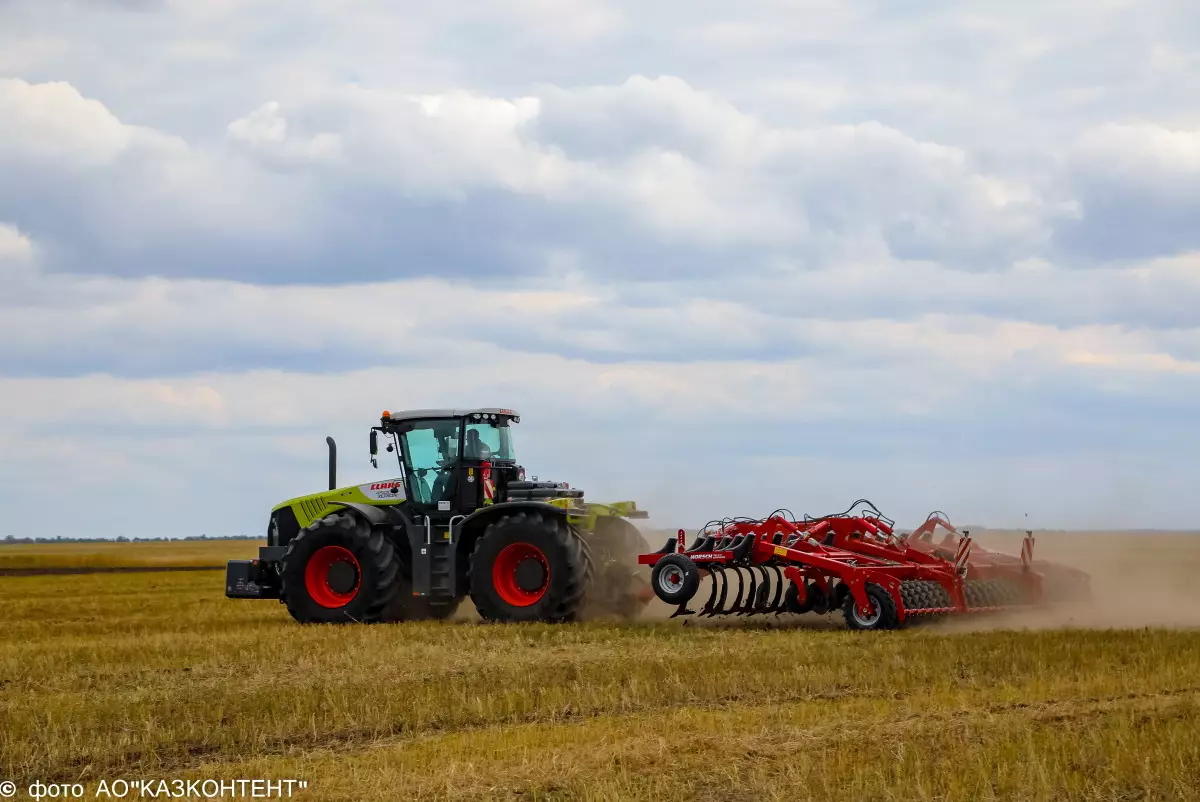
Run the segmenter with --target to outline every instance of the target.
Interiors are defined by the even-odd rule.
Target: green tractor
[[[379,440],[398,457],[399,477],[338,489],[336,443],[329,437],[329,490],[281,502],[271,512],[267,540],[257,559],[229,561],[226,576],[227,598],[278,599],[299,622],[372,622],[448,618],[468,595],[484,620],[566,622],[594,612],[632,618],[653,595],[637,563],[637,555],[650,550],[640,532],[625,519],[647,517],[632,501],[609,504],[584,503],[584,492],[562,483],[528,480],[513,451],[512,426],[521,420],[513,409],[485,408],[466,410],[419,410],[384,414],[370,433],[370,462],[378,469]]]

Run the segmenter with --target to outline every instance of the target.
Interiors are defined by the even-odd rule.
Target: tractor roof
[[[424,409],[396,411],[384,416],[394,421],[401,420],[429,419],[434,418],[461,418],[471,416],[477,413],[481,415],[491,415],[511,417],[518,417],[518,413],[514,410],[506,408],[481,408],[459,409],[445,408],[441,409]]]

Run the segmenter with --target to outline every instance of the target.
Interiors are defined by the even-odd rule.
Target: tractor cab
[[[516,464],[511,425],[519,421],[519,416],[512,410],[493,408],[468,410],[417,410],[395,414],[385,411],[381,417],[381,424],[371,430],[371,460],[377,466],[379,434],[387,441],[386,451],[395,453],[402,472],[404,490],[409,504],[422,514],[437,518],[466,514],[493,502],[498,484],[523,479],[523,469]]]
[[[520,421],[516,411],[500,408],[385,411],[370,432],[370,460],[378,469],[381,445],[394,456],[401,475],[360,485],[337,486],[336,443],[329,437],[329,490],[291,499],[273,507],[265,547],[260,548],[258,560],[230,560],[226,572],[226,595],[232,598],[279,599],[298,622],[323,622],[440,619],[451,615],[468,593],[483,619],[509,621],[560,621],[574,619],[582,611],[585,595],[601,575],[603,586],[591,597],[599,606],[625,610],[648,599],[633,594],[634,573],[628,557],[648,549],[637,530],[620,518],[646,516],[631,502],[602,505],[583,502],[584,491],[559,482],[527,481],[513,448],[512,425]]]

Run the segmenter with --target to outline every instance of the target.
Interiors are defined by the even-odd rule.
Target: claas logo
[[[399,481],[391,481],[387,482],[375,483],[370,486],[370,490],[386,490],[395,487],[400,487],[402,483]]]

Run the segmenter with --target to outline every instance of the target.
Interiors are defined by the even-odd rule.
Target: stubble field
[[[449,623],[330,627],[299,627],[278,603],[225,600],[220,572],[0,576],[0,780],[86,783],[123,778],[303,779],[309,784],[295,799],[487,798],[676,799],[1195,799],[1200,785],[1200,614],[1193,589],[1200,566],[1200,536],[1041,535],[1038,550],[1094,571],[1098,603],[1031,617],[981,619],[889,633],[846,633],[837,618],[786,617],[699,626],[666,620],[660,607],[634,625],[600,621],[568,626],[500,626],[476,624],[469,609]],[[0,571],[40,548],[47,565],[171,564],[162,544],[125,544],[121,558],[88,556],[92,544],[49,547],[0,546]],[[205,565],[254,554],[256,541],[188,544],[186,564]],[[1011,545],[1013,536],[993,533],[990,541]]]

